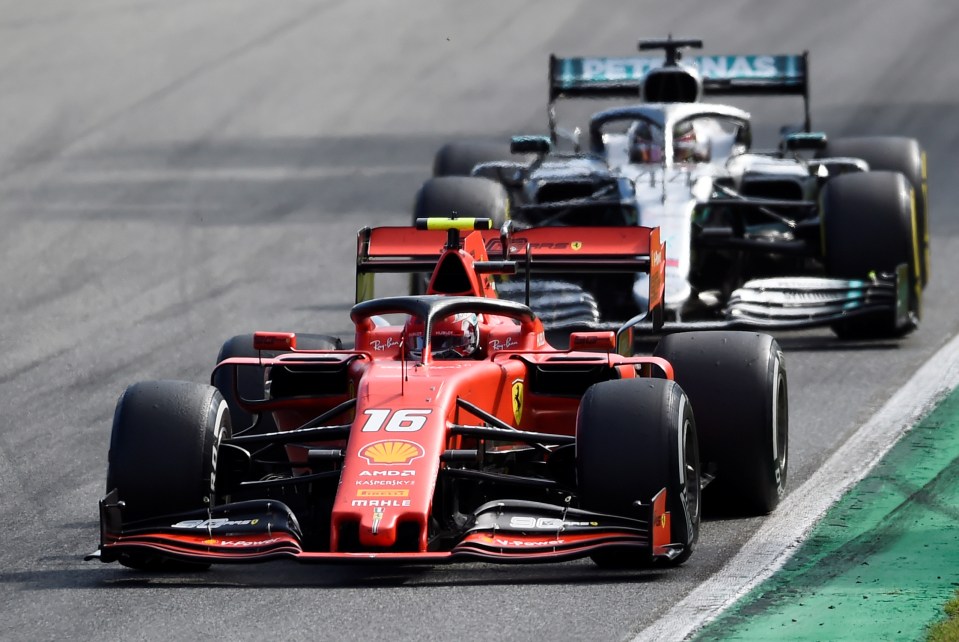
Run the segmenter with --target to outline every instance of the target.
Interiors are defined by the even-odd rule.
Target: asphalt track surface
[[[287,639],[615,639],[631,637],[722,566],[760,524],[760,518],[707,522],[699,549],[686,566],[667,572],[602,572],[585,562],[527,567],[479,565],[425,568],[359,568],[271,563],[183,576],[148,575],[79,560],[96,546],[96,502],[103,489],[110,423],[116,398],[129,382],[159,377],[204,381],[223,339],[255,328],[348,334],[355,230],[364,225],[405,222],[415,188],[428,176],[434,149],[450,138],[544,132],[547,54],[630,54],[639,36],[702,36],[711,53],[811,52],[813,124],[833,135],[875,133],[915,135],[928,150],[933,264],[922,329],[900,343],[839,344],[827,331],[784,336],[791,396],[791,486],[798,486],[931,355],[957,332],[959,293],[952,286],[959,267],[954,154],[958,146],[959,67],[953,65],[959,8],[952,0],[902,2],[560,2],[250,2],[0,1],[0,409],[0,516],[4,543],[0,555],[0,639],[167,639],[280,637]],[[769,133],[799,117],[796,101],[746,103]]]

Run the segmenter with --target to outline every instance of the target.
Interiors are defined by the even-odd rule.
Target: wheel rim
[[[788,419],[787,392],[780,365],[780,360],[777,356],[775,364],[776,380],[774,388],[773,411],[773,456],[775,464],[775,479],[780,496],[785,486],[785,482],[788,460]]]
[[[697,450],[696,438],[691,428],[691,423],[688,418],[684,417],[683,422],[684,445],[683,452],[684,479],[683,500],[686,506],[688,518],[692,528],[697,523],[700,509],[701,481]]]
[[[217,482],[217,464],[219,452],[222,440],[231,436],[231,430],[229,408],[225,400],[221,400],[217,407],[211,455],[211,470],[210,470],[208,494],[206,498],[206,505],[211,508],[217,504],[218,493]]]

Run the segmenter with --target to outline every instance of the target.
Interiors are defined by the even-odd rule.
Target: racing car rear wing
[[[801,54],[777,55],[703,55],[683,57],[683,65],[694,68],[702,79],[703,92],[708,95],[800,95],[804,98],[805,130],[810,131],[808,71],[808,51]],[[651,56],[609,57],[558,57],[551,54],[549,65],[549,104],[551,116],[556,99],[581,97],[588,98],[639,97],[644,80],[650,71],[664,66],[663,58]]]
[[[482,242],[481,255],[472,257],[476,273],[498,274],[643,273],[650,274],[649,310],[646,319],[657,326],[661,324],[665,271],[665,246],[660,240],[659,228],[632,226],[589,227],[564,226],[532,228],[519,231],[481,229],[470,233],[480,235]],[[361,229],[358,234],[356,274],[356,302],[373,298],[372,274],[380,273],[428,273],[434,270],[449,238],[447,230],[384,226]]]

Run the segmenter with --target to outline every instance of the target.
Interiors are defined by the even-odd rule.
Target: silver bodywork
[[[675,322],[693,318],[705,310],[713,310],[729,322],[745,325],[781,325],[823,323],[856,309],[880,305],[903,310],[896,279],[885,281],[827,279],[811,276],[760,278],[738,284],[732,293],[697,288],[691,277],[696,259],[695,219],[697,210],[716,201],[717,197],[747,200],[738,190],[762,181],[791,186],[795,204],[814,208],[818,185],[833,174],[870,169],[863,160],[844,158],[810,160],[790,152],[750,153],[750,114],[736,107],[704,103],[649,103],[597,112],[590,121],[590,154],[546,156],[532,168],[523,184],[524,199],[536,203],[546,186],[569,185],[578,181],[590,186],[593,198],[614,194],[635,205],[636,224],[658,228],[667,247],[665,305]],[[796,222],[767,208],[768,218],[742,232],[745,242],[769,242],[768,251],[775,252],[777,243],[803,242],[795,235]],[[656,158],[638,158],[634,152],[636,124],[659,131],[661,152]],[[638,310],[648,309],[649,276],[638,274],[631,292]],[[681,126],[688,133],[682,156],[678,155],[674,131]],[[534,222],[537,226],[556,223],[547,219]],[[695,142],[688,142],[689,132],[694,132]]]
[[[744,155],[745,147],[735,143],[735,136],[719,125],[719,118],[749,123],[750,114],[734,107],[696,103],[692,104],[651,104],[618,111],[626,118],[633,114],[657,125],[663,136],[661,161],[655,162],[635,162],[630,156],[629,133],[615,134],[602,134],[603,151],[611,170],[629,180],[634,186],[640,225],[660,227],[661,236],[667,247],[665,306],[679,316],[696,294],[689,280],[691,264],[692,222],[696,206],[709,200],[713,193],[713,182],[716,177],[749,170],[751,157],[757,164],[763,161],[755,155]],[[673,132],[680,122],[692,122],[702,150],[697,161],[679,161],[675,158]],[[634,285],[633,296],[641,310],[647,305],[648,276],[644,275]],[[790,161],[785,171],[799,170],[808,175],[806,171]],[[595,117],[601,119],[604,114],[600,113]]]

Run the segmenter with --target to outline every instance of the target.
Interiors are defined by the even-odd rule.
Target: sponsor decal
[[[535,342],[536,347],[542,347],[546,342],[544,332],[536,333]]]
[[[373,513],[372,534],[377,536],[379,526],[384,514],[384,508],[374,508]]]
[[[364,470],[358,474],[362,477],[411,477],[415,476],[415,470],[376,470],[372,471]]]
[[[706,78],[772,78],[782,75],[796,75],[788,70],[781,70],[777,68],[777,56],[696,56],[695,61],[702,75]]]
[[[649,58],[639,57],[634,59],[624,58],[589,58],[583,59],[581,73],[574,75],[581,75],[582,79],[599,80],[641,80],[654,65]]]
[[[531,250],[548,250],[552,249],[559,250],[564,250],[570,247],[570,243],[564,242],[537,242],[529,243],[528,239],[521,237],[513,237],[510,242],[510,253],[525,253],[528,242]],[[488,253],[493,254],[500,254],[502,245],[499,239],[491,239],[486,246]]]
[[[254,547],[267,545],[283,541],[279,538],[269,538],[267,539],[254,541],[244,540],[210,540],[207,543],[217,546],[224,547]]]
[[[415,432],[420,430],[426,423],[428,416],[432,413],[432,409],[401,409],[394,412],[390,409],[378,408],[364,410],[363,414],[366,418],[361,432],[377,432],[382,429],[388,432]]]
[[[375,442],[365,447],[359,454],[371,465],[385,465],[389,464],[408,465],[415,459],[424,455],[424,450],[417,444],[410,441],[389,440]]]
[[[665,528],[667,524],[666,523],[667,519],[665,514],[661,514],[663,515],[660,515],[660,523],[659,525],[661,528]]]
[[[518,548],[523,547],[531,548],[536,547],[550,547],[561,546],[567,543],[564,539],[553,539],[536,541],[509,539],[498,537],[490,537],[489,539],[493,545],[497,546]]]
[[[524,390],[524,383],[523,379],[515,379],[511,386],[511,398],[514,418],[517,426],[520,424],[523,412]]]
[[[495,252],[499,254],[502,253],[502,243],[497,239],[490,239],[486,244],[487,252],[491,254]]]
[[[683,62],[697,69],[705,79],[772,79],[789,80],[801,78],[796,56],[750,55],[707,55],[684,58]],[[650,70],[661,66],[661,58],[637,57],[633,58],[579,58],[563,59],[563,67],[559,78],[562,83],[623,81],[628,80],[641,80]]]
[[[357,492],[357,497],[409,497],[409,489],[359,489]]]
[[[394,486],[392,487],[401,486],[408,486],[409,482],[400,480],[388,479],[364,479],[356,481],[356,486]]]
[[[350,506],[357,507],[407,507],[411,506],[411,500],[407,499],[402,500],[394,499],[353,499]]]
[[[380,339],[375,339],[370,341],[370,345],[374,351],[381,351],[396,347],[400,347],[402,344],[402,340],[392,337],[388,337],[385,341]]]
[[[530,243],[529,246],[531,250],[544,250],[551,249],[564,250],[569,247],[569,243],[563,242],[540,242],[536,243]],[[516,238],[511,241],[517,244],[513,252],[525,251],[527,240],[522,238]]]
[[[599,523],[594,521],[569,521],[553,518],[537,518],[530,516],[512,516],[509,524],[510,528],[523,529],[548,530],[558,530],[569,527],[594,527],[599,526]]]
[[[172,525],[171,528],[188,529],[214,529],[231,526],[237,526],[256,525],[260,519],[232,520],[225,518],[215,518],[213,519],[198,519],[182,521]]]
[[[508,337],[504,340],[494,339],[490,339],[489,345],[491,350],[505,350],[519,345],[518,341],[512,337]]]
[[[570,248],[574,251],[579,251],[582,247],[583,246],[582,242],[576,241],[575,241],[570,244]]]

